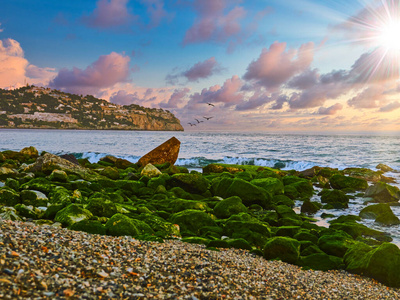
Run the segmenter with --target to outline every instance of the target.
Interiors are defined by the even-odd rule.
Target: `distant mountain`
[[[27,86],[13,90],[8,90],[0,89],[0,128],[37,128],[68,129],[110,129],[133,130],[182,131],[184,130],[179,121],[172,113],[167,110],[147,108],[134,104],[124,106],[111,103],[101,99],[96,98],[90,95],[86,96],[82,96],[66,93],[48,88],[32,86]]]

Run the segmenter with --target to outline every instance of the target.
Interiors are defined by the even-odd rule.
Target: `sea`
[[[211,163],[219,163],[263,166],[277,168],[284,170],[295,170],[302,171],[315,166],[337,168],[341,170],[350,167],[360,167],[375,170],[378,164],[384,163],[396,171],[384,174],[395,179],[394,185],[400,188],[400,132],[387,134],[342,134],[302,133],[238,132],[209,131],[205,132],[134,131],[92,130],[0,129],[0,151],[9,150],[18,151],[27,146],[35,146],[39,152],[46,151],[55,154],[72,154],[79,158],[87,158],[91,162],[96,162],[105,155],[110,155],[136,162],[145,154],[172,137],[176,137],[181,142],[177,165],[201,172],[202,168]],[[322,219],[321,214],[325,212],[338,216],[351,214],[358,215],[359,211],[364,207],[366,199],[361,197],[356,197],[350,201],[349,209],[333,210],[320,210],[315,216],[318,225],[329,226],[330,219]],[[360,222],[372,228],[386,232],[393,238],[393,242],[400,247],[400,225],[385,227],[375,224],[373,220],[364,220]],[[393,212],[400,218],[400,206],[392,206]],[[302,204],[298,200],[295,209],[298,213]],[[319,196],[315,195],[312,201],[320,201]]]

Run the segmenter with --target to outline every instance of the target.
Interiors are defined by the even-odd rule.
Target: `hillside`
[[[183,131],[180,121],[170,112],[166,110],[147,108],[134,104],[126,106],[114,104],[101,99],[96,98],[90,95],[82,96],[66,93],[48,88],[37,87],[33,86],[26,86],[21,88],[13,90],[8,90],[0,89],[0,128],[36,128],[67,129],[107,129],[132,130]]]

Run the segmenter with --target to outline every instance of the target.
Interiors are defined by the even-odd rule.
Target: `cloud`
[[[190,91],[190,89],[188,88],[184,88],[182,89],[175,89],[174,93],[171,96],[168,100],[168,101],[159,103],[159,106],[164,109],[175,109],[179,107],[187,96]]]
[[[398,109],[399,107],[400,109],[400,105],[399,101],[395,101],[390,103],[385,106],[381,107],[379,111],[382,112],[391,112]]]
[[[4,31],[4,29],[2,28],[0,28],[0,33]],[[1,27],[1,22],[0,25]]]
[[[313,43],[302,44],[298,50],[291,49],[285,52],[286,47],[286,43],[280,43],[276,42],[271,45],[269,49],[264,48],[258,59],[250,63],[244,76],[244,79],[255,82],[263,86],[268,89],[274,90],[278,88],[292,77],[307,69],[310,65],[313,59],[314,47]]]
[[[166,80],[167,84],[176,85],[180,77],[184,77],[190,82],[197,82],[201,79],[206,79],[213,75],[221,72],[223,68],[220,65],[216,60],[214,56],[204,61],[199,62],[194,65],[187,70],[176,74],[171,73],[166,76]]]
[[[241,32],[241,27],[240,20],[246,16],[246,11],[243,7],[237,6],[231,9],[225,14],[224,13],[227,9],[229,1],[225,0],[194,0],[193,7],[199,16],[195,21],[191,28],[188,29],[183,40],[183,45],[205,42],[205,41],[226,42],[229,38],[234,37]]]
[[[40,68],[30,63],[24,56],[24,52],[20,44],[16,40],[10,39],[0,40],[0,88],[5,88],[12,87],[17,88],[27,83],[41,85],[46,85],[52,77],[53,78],[56,74],[53,68]]]
[[[320,107],[317,113],[321,115],[333,115],[337,113],[338,111],[343,109],[343,105],[339,103],[337,103],[332,106],[328,107],[329,108]]]
[[[360,92],[354,97],[347,101],[348,105],[355,108],[362,109],[367,109],[378,108],[381,101],[384,101],[386,97],[384,93],[384,88],[381,86],[370,86]]]
[[[302,73],[292,78],[286,85],[290,88],[299,89],[303,89],[302,90],[310,88],[318,83],[319,78],[319,74],[317,69],[308,69]]]
[[[99,56],[99,59],[83,70],[75,67],[71,70],[65,68],[60,70],[57,76],[51,81],[49,85],[54,88],[80,94],[93,94],[99,91],[97,89],[108,88],[120,82],[126,82],[130,73],[129,63],[130,59],[129,56],[127,56],[113,52],[108,55]]]
[[[93,12],[89,15],[83,16],[81,20],[85,24],[89,27],[94,28],[104,29],[122,27],[127,26],[131,24],[139,17],[130,13],[127,6],[128,0],[100,0],[96,2],[96,7]]]
[[[159,26],[159,24],[164,20],[162,19],[167,19],[168,21],[172,20],[173,16],[173,14],[168,13],[164,8],[164,1],[162,0],[141,0],[141,3],[145,4],[147,7],[147,12],[149,16],[150,21],[148,25],[149,28],[153,28]]]

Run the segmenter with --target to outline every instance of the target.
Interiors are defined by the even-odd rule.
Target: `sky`
[[[191,0],[82,0],[78,1],[30,0],[1,0],[0,19],[0,88],[12,89],[31,84],[83,95],[89,94],[120,105],[138,104],[146,107],[161,108],[173,112],[187,131],[207,131],[212,130],[286,132],[400,132],[400,83],[400,0]]]

